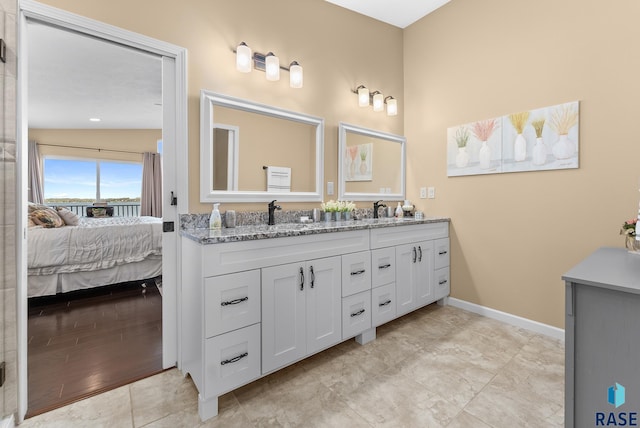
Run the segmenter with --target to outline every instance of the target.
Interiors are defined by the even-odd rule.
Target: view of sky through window
[[[93,160],[85,160],[44,158],[44,194],[45,200],[54,200],[59,201],[80,199],[90,201],[96,200],[97,188],[97,163]],[[105,200],[130,199],[139,199],[141,194],[142,172],[142,165],[134,163],[106,161],[100,160],[100,199]]]

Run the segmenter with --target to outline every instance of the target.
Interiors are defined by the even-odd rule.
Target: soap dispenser
[[[396,209],[395,212],[395,217],[398,218],[403,218],[403,210],[399,201]]]
[[[212,230],[217,230],[221,229],[221,215],[219,209],[219,203],[217,203],[213,205],[213,210],[210,216],[209,227]]]

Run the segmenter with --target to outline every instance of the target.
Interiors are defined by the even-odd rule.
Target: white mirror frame
[[[324,148],[324,119],[296,112],[286,110],[204,90],[201,90],[200,102],[200,119],[201,123],[200,146],[200,202],[204,203],[227,202],[268,202],[275,199],[281,202],[317,202],[323,200]],[[315,149],[315,191],[309,192],[278,192],[256,191],[232,191],[212,190],[213,176],[213,155],[212,151],[213,131],[217,125],[213,116],[213,109],[216,105],[303,123],[315,126],[316,130],[315,135],[316,142]]]
[[[406,159],[406,137],[388,133],[339,122],[339,175],[338,179],[339,185],[339,200],[366,201],[378,200],[381,199],[386,201],[405,200],[405,191],[406,173],[405,169]],[[364,193],[346,192],[346,178],[345,163],[343,158],[347,145],[347,132],[367,136],[378,139],[386,140],[401,145],[401,161],[400,170],[401,176],[401,188],[399,193]]]

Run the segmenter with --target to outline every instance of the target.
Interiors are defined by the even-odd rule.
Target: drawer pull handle
[[[421,246],[418,246],[419,256],[418,262],[421,262],[422,260],[422,251]]]
[[[351,313],[350,315],[351,317],[355,317],[360,315],[364,313],[365,311],[365,309],[364,308],[354,313]]]
[[[386,265],[382,265],[377,268],[381,269],[386,269],[391,267],[391,264],[384,264]]]
[[[448,253],[448,251],[444,250],[445,251],[441,251],[440,250],[439,255],[444,255]]]
[[[236,299],[229,301],[221,302],[221,306],[235,305],[248,300],[250,298],[247,296],[245,297]]]
[[[300,276],[300,290],[302,291],[304,288],[304,279],[305,281],[304,275],[304,271],[302,267],[301,266],[299,270]]]
[[[391,300],[388,300],[382,303],[379,303],[379,307],[382,307],[390,304],[391,302]]]
[[[356,275],[360,275],[365,273],[367,271],[364,269],[356,271],[349,273],[353,276]]]
[[[441,280],[440,282],[439,280],[439,285],[443,285],[447,283],[449,281],[445,280]]]
[[[242,354],[230,359],[225,360],[221,362],[221,365],[225,365],[227,364],[234,363],[248,356],[248,352],[246,352]]]
[[[311,278],[310,287],[313,288],[314,288],[315,279],[315,275],[313,266],[310,266],[310,274]]]

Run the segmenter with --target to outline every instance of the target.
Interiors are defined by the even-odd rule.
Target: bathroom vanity
[[[352,337],[362,345],[375,339],[376,327],[416,309],[444,298],[449,294],[449,218],[430,219],[368,219],[360,221],[247,226],[217,231],[198,229],[182,230],[182,292],[181,303],[182,371],[190,374],[199,392],[199,414],[203,421],[217,414],[219,396]]]

